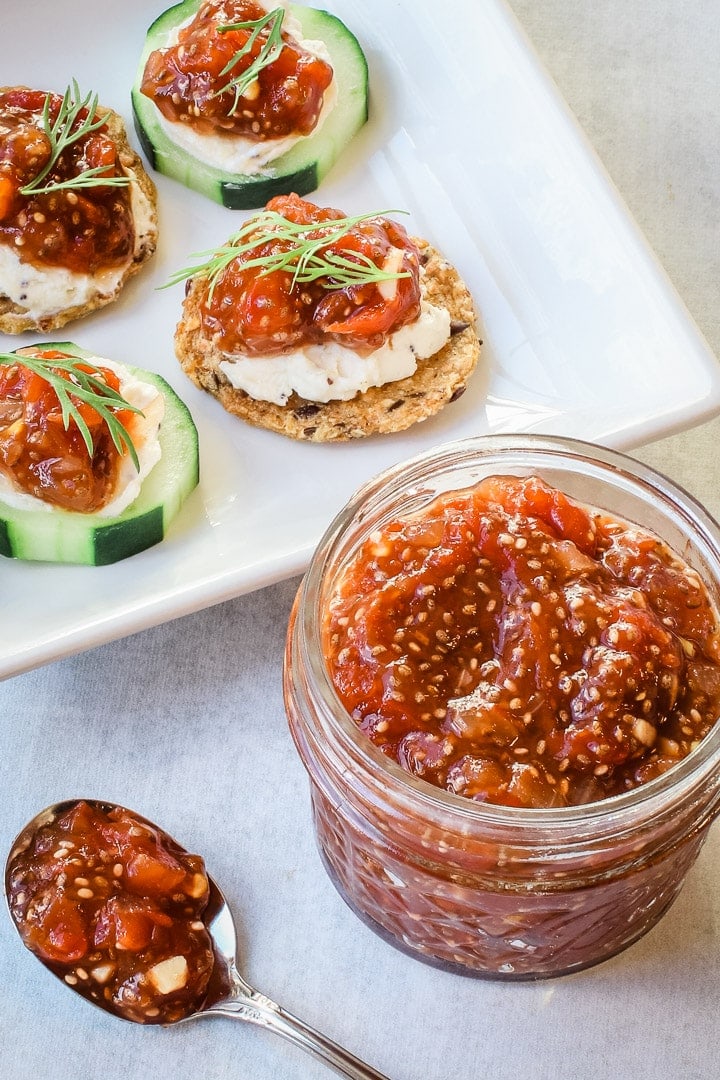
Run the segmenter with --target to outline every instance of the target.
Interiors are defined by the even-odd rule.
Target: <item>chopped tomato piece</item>
[[[124,874],[126,886],[130,891],[149,896],[170,894],[182,884],[186,877],[185,869],[170,857],[160,854],[156,857],[140,851],[131,855],[126,864]]]
[[[150,945],[156,927],[172,927],[172,918],[168,915],[150,905],[146,899],[125,898],[116,896],[108,900],[103,909],[98,913],[94,935],[94,946],[114,947],[124,951],[141,951]]]
[[[81,960],[87,954],[89,945],[85,923],[78,904],[69,900],[61,893],[51,899],[42,912],[37,922],[33,924],[31,932],[34,947],[40,956],[46,960],[68,962]]]
[[[297,225],[317,224],[318,228],[303,234],[303,240],[328,240],[317,250],[325,259],[348,258],[364,268],[370,265],[395,276],[388,280],[339,285],[330,273],[308,282],[296,282],[291,268],[259,274],[257,265],[246,265],[249,261],[291,251],[295,241],[269,233],[258,246],[234,259],[217,279],[201,310],[204,329],[226,351],[266,357],[310,344],[333,342],[358,350],[379,348],[395,330],[419,318],[421,301],[419,249],[402,226],[382,216],[365,219],[333,236],[332,223],[345,217],[339,209],[321,208],[295,195],[274,197],[265,208]]]

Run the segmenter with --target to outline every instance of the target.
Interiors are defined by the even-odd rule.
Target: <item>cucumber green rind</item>
[[[0,502],[0,554],[25,560],[94,565],[107,565],[136,554],[161,541],[186,498],[199,482],[199,463],[197,431],[188,409],[165,380],[157,374],[126,365],[133,374],[158,387],[165,397],[165,412],[159,434],[162,456],[144,482],[139,497],[117,517],[107,518],[54,508],[50,511],[36,510],[18,510]],[[90,353],[69,342],[48,342],[37,346],[71,350],[76,355],[90,357]]]
[[[356,38],[339,19],[325,11],[293,5],[288,8],[301,24],[306,39],[323,40],[328,48],[337,83],[337,102],[318,133],[302,139],[258,175],[246,176],[228,173],[199,161],[175,145],[160,126],[156,105],[141,93],[140,86],[147,57],[154,49],[162,47],[173,29],[193,15],[199,6],[201,0],[184,0],[159,16],[149,28],[131,97],[136,130],[143,150],[153,168],[230,209],[251,209],[263,206],[275,195],[293,192],[304,195],[314,191],[350,141],[368,118],[368,71],[366,59]]]
[[[12,551],[7,526],[5,520],[0,520],[0,554],[8,557],[12,557]]]

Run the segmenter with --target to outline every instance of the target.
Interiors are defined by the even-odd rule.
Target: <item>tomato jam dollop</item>
[[[177,43],[150,53],[143,75],[141,90],[170,122],[184,123],[203,135],[240,135],[257,141],[290,136],[307,136],[314,130],[321,112],[325,92],[333,80],[333,70],[327,62],[309,52],[283,31],[279,54],[259,70],[242,94],[237,94],[232,84],[264,56],[274,19],[262,27],[236,25],[264,19],[269,11],[254,0],[210,0],[201,6],[193,20],[179,30]]]
[[[470,489],[443,495],[415,516],[390,522],[368,538],[344,570],[332,596],[324,626],[324,647],[332,680],[350,716],[378,747],[415,776],[470,799],[510,806],[540,808],[589,803],[632,789],[662,774],[690,752],[717,721],[720,710],[720,638],[716,613],[697,574],[653,534],[573,501],[537,477],[492,476]]]
[[[40,374],[23,365],[21,352],[16,365],[0,365],[0,470],[23,492],[63,509],[91,513],[107,503],[114,493],[122,458],[112,439],[107,423],[91,405],[69,395],[91,436],[93,451],[89,452],[76,420],[71,415],[66,427],[60,400],[53,386]],[[116,373],[108,368],[80,365],[83,370],[97,376],[111,389],[119,391],[120,381]],[[128,430],[132,430],[134,414],[127,409],[113,409],[116,419]],[[32,350],[31,355],[67,362],[66,354],[52,350]],[[57,367],[53,373],[73,384],[72,374]]]
[[[201,918],[209,899],[209,885],[202,858],[185,852],[164,832],[124,808],[78,802],[21,838],[10,858],[7,878],[10,911],[26,946],[62,979],[92,1001],[126,1018],[140,1023],[168,1023],[183,1018],[203,1003],[214,964],[211,938]]]
[[[319,256],[355,260],[361,268],[369,264],[394,274],[407,275],[390,280],[338,286],[330,274],[310,282],[296,283],[293,267],[259,274],[257,261],[292,250],[296,241],[278,234],[259,217],[263,240],[233,260],[215,281],[200,309],[203,328],[222,351],[260,356],[280,354],[303,346],[333,342],[360,351],[377,349],[400,327],[419,318],[421,308],[420,251],[402,226],[383,216],[368,218],[345,228],[332,224],[347,220],[341,210],[322,208],[293,194],[272,199],[265,209],[301,226],[317,223],[318,229],[302,233],[302,242],[326,238],[328,242],[318,249]]]
[[[57,267],[84,274],[120,267],[127,263],[133,255],[135,237],[129,185],[119,186],[100,185],[75,189],[57,187],[89,169],[102,168],[108,177],[125,177],[115,144],[105,125],[75,140],[65,147],[40,186],[51,190],[23,193],[23,189],[37,177],[53,157],[53,147],[42,120],[43,109],[47,101],[49,124],[56,122],[63,100],[57,95],[24,88],[0,90],[0,242],[10,247],[21,261],[40,267]],[[82,109],[68,134],[72,136],[87,117],[87,111]]]

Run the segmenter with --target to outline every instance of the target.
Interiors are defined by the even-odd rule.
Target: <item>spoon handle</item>
[[[387,1076],[368,1065],[326,1036],[255,990],[248,988],[250,993],[235,991],[231,996],[211,1006],[204,1012],[195,1015],[221,1015],[250,1022],[269,1029],[286,1038],[315,1058],[321,1060],[342,1076],[355,1080],[390,1080]]]

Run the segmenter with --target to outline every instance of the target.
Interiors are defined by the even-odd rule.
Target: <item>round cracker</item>
[[[480,344],[475,328],[476,315],[471,295],[456,270],[431,246],[418,240],[423,255],[425,296],[430,303],[446,308],[450,314],[453,332],[445,346],[432,357],[418,361],[417,370],[412,376],[359,393],[349,401],[314,402],[293,393],[285,406],[254,399],[244,391],[233,387],[218,366],[225,357],[202,331],[199,307],[207,292],[207,280],[198,276],[190,281],[175,337],[176,354],[185,372],[197,385],[217,398],[227,411],[247,422],[299,440],[319,442],[347,440],[400,431],[435,414],[448,403],[460,397],[479,358]]]
[[[11,335],[34,330],[45,332],[57,329],[115,301],[128,279],[138,272],[154,253],[157,245],[157,197],[155,185],[146,172],[140,158],[128,142],[125,124],[118,113],[103,107],[98,107],[97,113],[105,116],[109,135],[116,146],[120,163],[145,196],[152,212],[147,231],[140,237],[136,237],[136,247],[132,259],[121,276],[115,289],[110,293],[97,294],[85,303],[68,307],[50,315],[36,319],[25,309],[2,293],[2,283],[0,279],[0,331]],[[0,92],[7,91],[9,87],[2,87]]]

